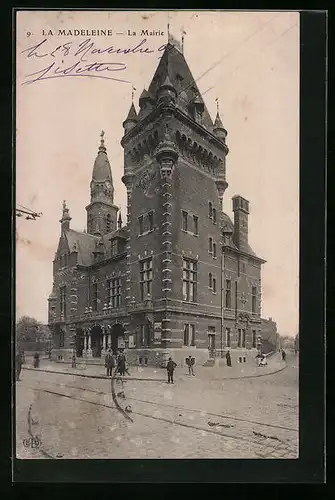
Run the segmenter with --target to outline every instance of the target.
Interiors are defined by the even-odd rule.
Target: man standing
[[[194,367],[195,362],[195,358],[191,358],[193,357],[190,355],[189,356],[186,360],[187,366],[188,364],[189,371],[189,375],[195,375],[193,365]]]
[[[121,376],[124,376],[126,371],[126,359],[124,353],[121,351],[118,357],[118,371]]]
[[[105,367],[107,371],[107,376],[112,376],[113,360],[113,356],[111,350],[110,348],[105,358]]]
[[[172,359],[171,357],[170,357],[167,364],[168,382],[169,384],[171,381],[172,385],[174,383],[173,378],[173,376],[174,370],[177,365]]]
[[[233,366],[231,364],[231,357],[229,349],[226,354],[226,358],[227,366],[229,367]]]
[[[282,360],[285,361],[286,359],[286,351],[285,353],[284,349],[282,349]]]

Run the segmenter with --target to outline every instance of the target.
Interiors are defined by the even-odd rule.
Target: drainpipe
[[[223,356],[223,338],[224,310],[223,306],[224,292],[224,264],[225,266],[224,257],[224,246],[222,246],[221,253],[221,359]]]

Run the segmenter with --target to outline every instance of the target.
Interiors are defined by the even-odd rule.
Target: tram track
[[[207,428],[203,426],[176,420],[173,418],[168,418],[161,416],[154,415],[144,411],[133,410],[131,414],[154,420],[163,422],[175,426],[185,427],[210,434],[213,434],[225,438],[233,439],[238,441],[251,443],[257,445],[263,444],[260,441],[244,436],[226,433],[218,430],[217,428]],[[126,399],[141,403],[192,413],[203,414],[210,417],[213,416],[224,419],[233,420],[244,423],[276,429],[285,430],[293,432],[297,432],[297,430],[292,428],[259,422],[254,421],[224,414],[219,414],[196,409],[187,408],[180,406],[170,405],[166,403],[157,403],[153,401],[145,400],[127,396]],[[118,403],[116,404],[113,396],[114,406],[101,402],[94,401],[78,395],[68,394],[51,389],[31,387],[23,385],[28,389],[74,400],[118,411],[126,418],[129,417]],[[95,394],[99,396],[105,396],[109,394],[107,392],[65,384],[60,384],[52,383],[51,386],[58,386],[69,389]],[[278,438],[279,444],[285,444],[291,453],[295,452],[294,447],[287,441]],[[269,440],[266,439],[268,447],[276,449],[279,445],[270,444]]]

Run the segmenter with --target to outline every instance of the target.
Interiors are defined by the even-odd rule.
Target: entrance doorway
[[[76,330],[75,342],[76,356],[77,357],[81,357],[83,356],[84,344],[84,331],[80,328]]]
[[[208,334],[208,347],[210,354],[211,357],[214,357],[215,355],[215,333],[211,334]]]
[[[102,342],[102,329],[99,325],[95,326],[91,329],[91,342],[92,356],[98,358],[102,357],[101,356]]]
[[[111,329],[111,349],[115,355],[118,350],[120,346],[120,345],[124,339],[124,328],[121,324],[117,323],[118,324],[113,325]]]

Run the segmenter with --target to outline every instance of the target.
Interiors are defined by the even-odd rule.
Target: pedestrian
[[[113,357],[111,349],[109,349],[107,354],[105,357],[105,367],[107,371],[107,376],[112,376],[113,362]]]
[[[286,351],[285,353],[284,349],[282,349],[282,360],[285,361],[286,359]]]
[[[23,362],[22,356],[20,352],[19,351],[16,355],[16,361],[15,359],[16,365],[15,364],[16,372],[16,381],[19,381],[20,379],[20,375],[22,367],[22,360]]]
[[[35,352],[34,355],[34,359],[33,364],[34,368],[39,368],[40,362],[40,356],[38,352]]]
[[[171,357],[170,357],[167,364],[168,384],[169,383],[171,382],[172,384],[174,383],[173,378],[173,376],[174,370],[177,365],[172,359]]]
[[[189,375],[195,375],[193,365],[194,367],[195,362],[195,358],[192,358],[192,357],[190,354],[188,358],[186,358],[186,363],[188,366],[189,371]]]
[[[117,361],[118,367],[118,373],[122,376],[124,376],[126,371],[126,359],[124,353],[121,351],[118,357],[118,363]]]
[[[261,366],[262,355],[259,351],[256,356],[257,364],[259,366]]]
[[[229,349],[226,354],[226,358],[227,366],[229,367],[233,366],[231,364],[231,357]]]

